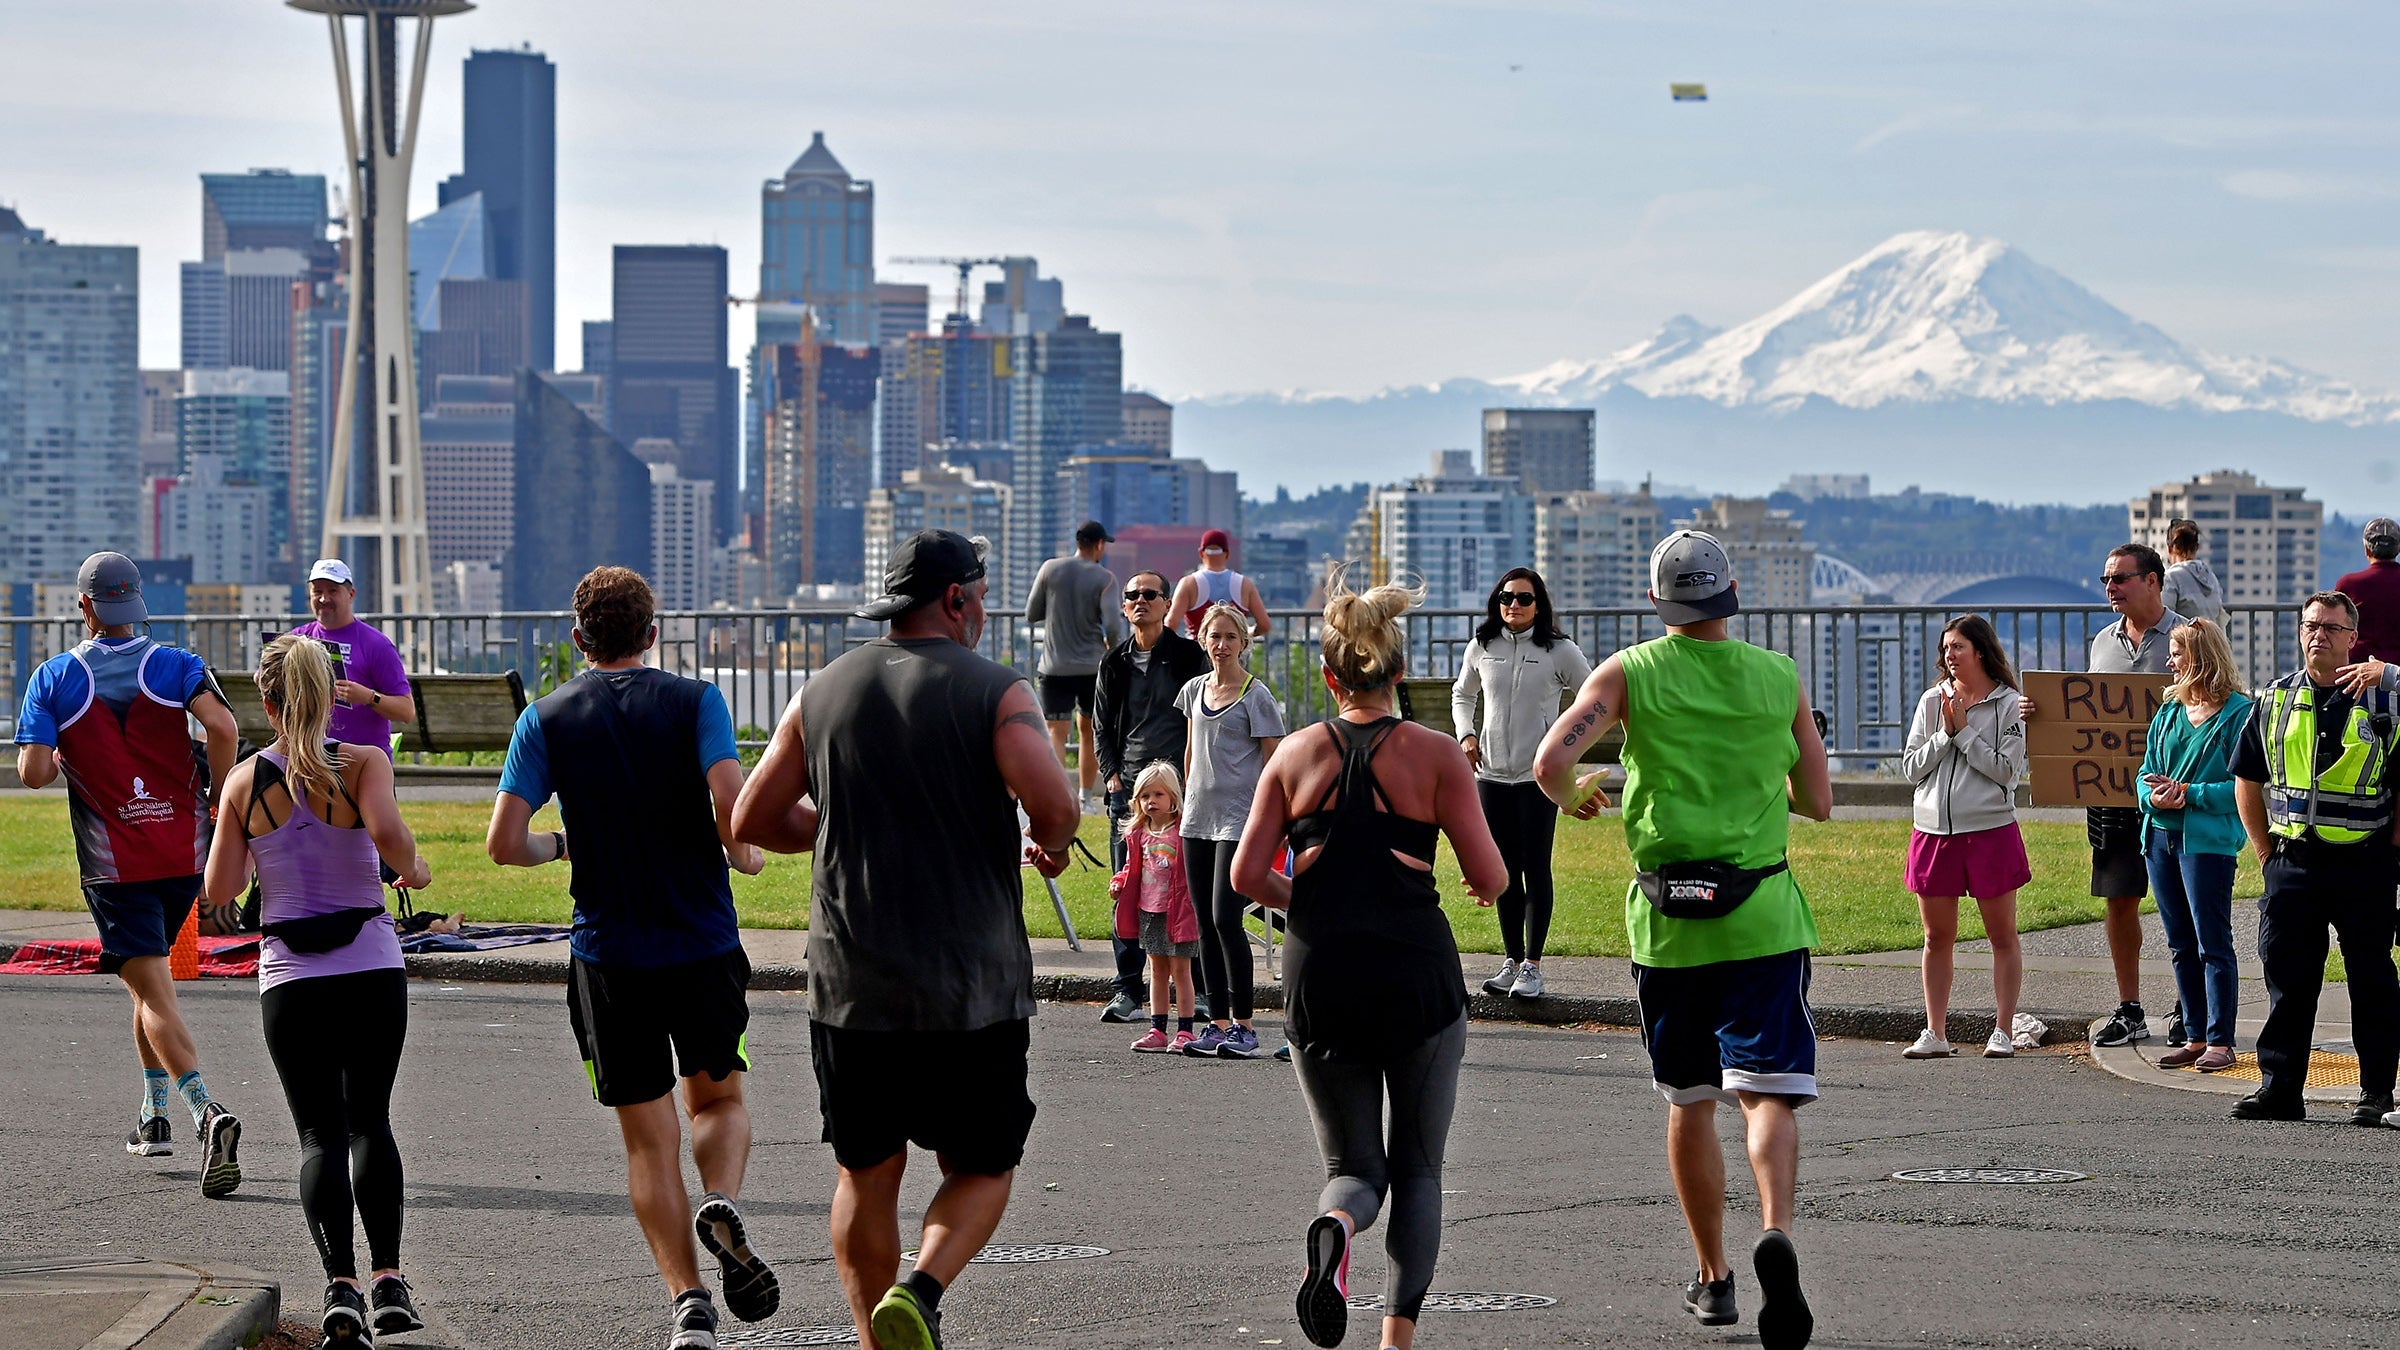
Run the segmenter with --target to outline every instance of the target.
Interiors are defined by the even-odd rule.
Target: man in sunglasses
[[[1142,570],[1131,577],[1122,592],[1122,612],[1131,635],[1106,654],[1099,665],[1092,741],[1112,823],[1112,869],[1121,870],[1124,864],[1124,829],[1130,809],[1130,786],[1143,767],[1156,760],[1182,765],[1189,722],[1176,705],[1177,692],[1190,680],[1208,672],[1211,664],[1201,645],[1166,626],[1169,596],[1162,573]],[[1116,994],[1101,1016],[1108,1022],[1131,1023],[1146,1018],[1145,958],[1137,942],[1113,938],[1117,963]]]

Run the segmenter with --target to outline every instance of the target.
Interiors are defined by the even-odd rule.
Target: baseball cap
[[[877,620],[894,618],[943,593],[952,584],[968,584],[985,576],[988,542],[980,537],[972,539],[948,530],[927,529],[910,536],[894,549],[883,579],[885,594],[855,609],[856,617]]]
[[[1217,528],[1210,528],[1203,534],[1200,547],[1204,551],[1212,549],[1230,552],[1230,538],[1225,530]]]
[[[142,622],[149,616],[141,592],[140,571],[133,561],[120,553],[110,551],[93,554],[80,566],[77,583],[79,594],[91,600],[94,615],[102,624],[112,626]]]
[[[1074,539],[1078,547],[1086,547],[1098,542],[1115,542],[1114,537],[1102,524],[1095,520],[1086,520],[1075,530]]]
[[[2385,517],[2378,517],[2368,521],[2362,532],[2362,541],[2366,543],[2388,542],[2400,545],[2400,521]]]
[[[349,585],[355,585],[354,577],[346,562],[337,558],[318,559],[312,566],[307,576],[309,582],[324,580]]]
[[[1726,617],[1738,612],[1739,606],[1727,558],[1719,541],[1705,532],[1678,529],[1655,546],[1651,559],[1651,593],[1657,613],[1666,624],[1693,624]]]

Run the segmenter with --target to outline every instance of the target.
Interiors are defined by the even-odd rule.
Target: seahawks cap
[[[1730,616],[1740,609],[1727,556],[1717,538],[1696,530],[1677,530],[1655,546],[1651,559],[1651,598],[1663,622],[1673,625],[1693,624]]]

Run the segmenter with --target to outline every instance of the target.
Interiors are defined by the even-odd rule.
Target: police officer
[[[2389,763],[2400,742],[2400,667],[2393,667],[2380,687],[2351,692],[2340,675],[2358,624],[2358,607],[2340,590],[2312,594],[2301,609],[2301,642],[2307,665],[2262,690],[2232,761],[2240,815],[2265,873],[2258,942],[2271,1005],[2257,1043],[2262,1086],[2234,1105],[2234,1119],[2304,1119],[2303,1095],[2330,925],[2338,936],[2346,964],[2361,1090],[2351,1118],[2359,1125],[2400,1124],[2392,1105],[2396,1060],[2400,1060],[2400,979],[2394,968],[2395,812]]]

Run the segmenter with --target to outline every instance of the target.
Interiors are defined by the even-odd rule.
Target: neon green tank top
[[[1770,866],[1785,857],[1788,838],[1787,776],[1798,760],[1798,747],[1791,730],[1798,704],[1794,661],[1786,656],[1734,640],[1712,642],[1671,634],[1621,652],[1626,688],[1624,763],[1628,773],[1621,814],[1636,869],[1651,870],[1664,863],[1713,859],[1751,868]],[[1764,880],[1748,900],[1721,919],[1680,919],[1663,916],[1631,882],[1627,892],[1627,928],[1634,962],[1652,967],[1686,967],[1767,956],[1812,947],[1819,940],[1812,916],[1794,875],[1789,870]]]

